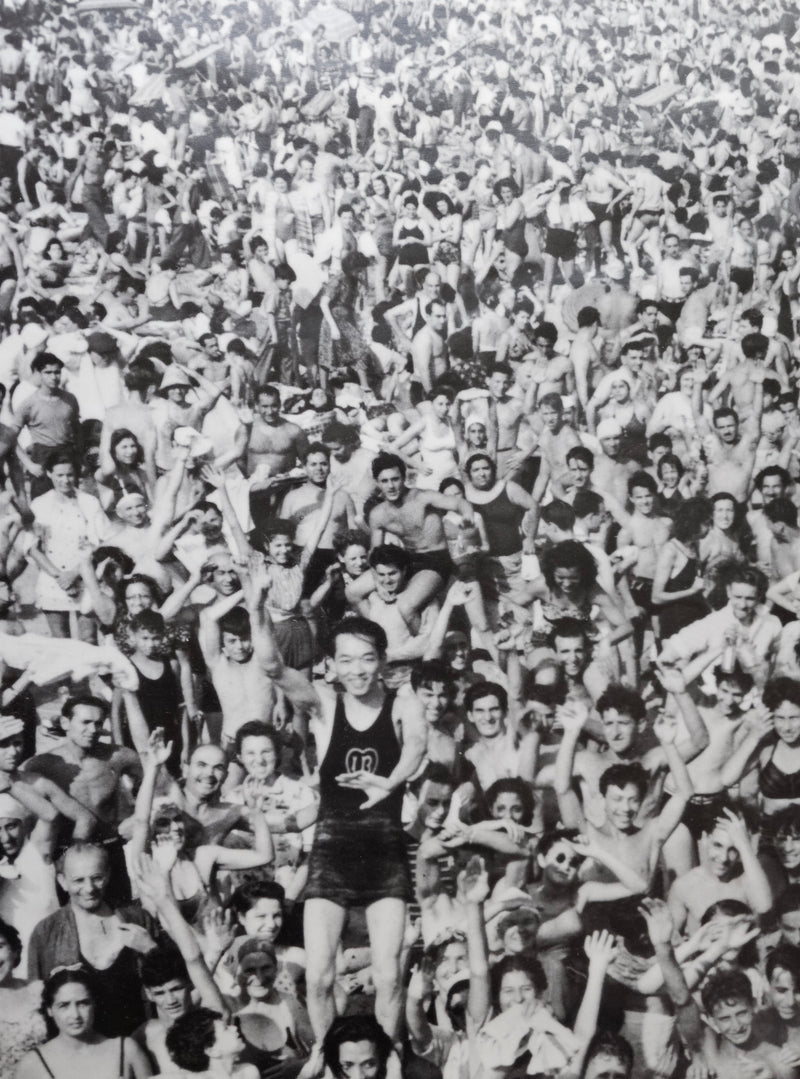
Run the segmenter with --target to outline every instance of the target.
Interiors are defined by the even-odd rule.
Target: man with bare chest
[[[130,776],[136,784],[141,780],[142,768],[139,756],[134,750],[119,746],[100,744],[100,738],[107,710],[105,703],[98,698],[86,695],[68,699],[62,711],[62,720],[66,737],[49,751],[32,757],[23,767],[24,772],[49,779],[79,803],[92,812],[98,821],[94,836],[95,842],[102,845],[109,857],[112,879],[110,894],[117,898],[129,898],[129,885],[122,847],[122,839],[118,832],[119,823],[130,815],[131,807],[124,795],[120,780],[123,775]]]
[[[284,499],[280,516],[294,524],[294,543],[299,548],[305,548],[311,538],[317,532],[330,473],[330,450],[322,443],[311,443],[305,452],[303,459],[307,480],[301,487],[289,491]],[[306,573],[306,593],[310,594],[323,578],[326,568],[334,563],[337,557],[333,546],[340,536],[356,527],[356,512],[351,497],[343,490],[337,490],[333,496],[333,503],[326,525],[308,565]]]
[[[474,519],[472,505],[462,496],[446,496],[438,492],[408,488],[405,483],[406,465],[394,454],[380,453],[373,463],[373,476],[384,499],[369,512],[368,522],[373,547],[385,542],[386,532],[401,541],[411,556],[408,591],[415,601],[420,598],[426,602],[448,581],[453,567],[444,532],[442,517],[449,511],[455,511],[470,522]],[[370,579],[368,591],[375,587],[371,574],[364,574]]]
[[[280,392],[272,386],[265,386],[258,391],[255,405],[253,422],[248,435],[247,458],[247,471],[250,476],[260,467],[266,469],[269,475],[275,476],[289,471],[299,463],[307,447],[307,437],[300,427],[282,418],[280,414]]]
[[[411,348],[415,378],[421,383],[426,393],[430,392],[433,386],[449,369],[447,338],[447,317],[445,305],[440,300],[432,300],[424,309],[426,322],[413,337]]]

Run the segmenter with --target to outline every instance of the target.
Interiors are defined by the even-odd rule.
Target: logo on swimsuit
[[[345,766],[347,773],[352,773],[363,771],[370,773],[375,773],[378,765],[378,754],[374,748],[359,749],[357,748],[351,748],[347,753],[345,757]]]

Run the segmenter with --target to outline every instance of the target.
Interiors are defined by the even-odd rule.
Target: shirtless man
[[[413,336],[411,347],[414,375],[421,384],[426,393],[429,393],[433,385],[449,370],[447,332],[447,314],[445,304],[439,300],[432,300],[424,308],[426,323]]]
[[[202,830],[201,843],[221,844],[232,829],[241,825],[249,829],[246,813],[241,806],[225,802],[220,793],[228,771],[228,760],[225,750],[215,744],[204,744],[196,747],[183,767],[183,783],[173,785],[169,793],[169,801],[179,806]]]
[[[707,733],[708,745],[693,759],[686,763],[695,793],[687,806],[682,823],[670,839],[669,844],[676,857],[694,858],[694,849],[704,836],[713,831],[721,812],[731,806],[726,787],[722,778],[722,769],[752,732],[754,726],[760,727],[758,717],[752,710],[746,711],[742,708],[742,702],[753,686],[753,678],[734,663],[733,671],[724,670],[720,665],[714,668],[713,673],[716,684],[716,700],[713,704],[697,706],[701,721]]]
[[[134,751],[120,746],[101,744],[100,737],[108,709],[105,702],[96,697],[84,695],[69,698],[62,708],[62,723],[66,738],[48,751],[34,756],[24,763],[22,771],[28,775],[48,779],[92,813],[97,820],[96,840],[117,839],[117,826],[125,813],[120,813],[119,798],[120,776],[127,775],[137,781],[141,778],[142,770],[138,754]]]
[[[603,336],[612,341],[635,322],[637,302],[636,298],[625,287],[625,267],[621,260],[615,257],[608,259],[603,270],[603,275],[606,281],[606,293],[597,301],[597,309],[600,315]]]
[[[585,307],[580,310],[577,317],[578,329],[570,349],[569,358],[573,368],[577,395],[582,409],[586,411],[592,388],[592,375],[600,363],[597,341],[600,329],[600,314],[595,307]]]
[[[592,477],[592,486],[605,497],[610,495],[616,502],[624,504],[628,496],[628,486],[630,478],[638,469],[636,461],[621,458],[621,446],[622,430],[617,420],[607,419],[598,423],[597,434],[602,452],[595,457],[595,467]]]
[[[410,561],[410,553],[394,544],[380,544],[371,551],[369,561],[375,584],[375,590],[362,599],[355,598],[352,602],[360,614],[383,627],[388,639],[386,658],[389,663],[403,665],[400,679],[404,682],[410,680],[409,661],[422,659],[427,651],[431,630],[438,614],[438,604],[435,600],[421,607],[414,595],[410,595],[406,586]],[[351,602],[351,590],[345,592],[347,600]]]
[[[766,371],[765,361],[769,345],[769,339],[758,332],[745,335],[741,342],[741,348],[744,359],[729,368],[723,374],[709,396],[708,401],[711,406],[724,399],[726,392],[729,405],[735,409],[741,420],[746,422],[751,416],[760,416],[763,396],[763,383]],[[783,380],[778,372],[770,371],[770,376],[776,376],[781,383]]]
[[[686,767],[675,745],[676,727],[668,723],[659,724],[656,729],[667,765],[675,780],[677,791],[658,814],[649,818],[640,826],[636,824],[648,787],[648,774],[640,763],[618,763],[606,768],[599,779],[599,789],[604,801],[605,822],[599,828],[590,822],[572,785],[572,772],[576,745],[588,717],[588,711],[574,705],[562,708],[560,717],[564,733],[555,768],[555,786],[562,822],[566,827],[577,828],[592,841],[614,854],[639,876],[640,892],[650,891],[663,846],[678,824],[693,792]],[[630,916],[626,904],[620,903],[614,910],[615,923]],[[609,879],[595,863],[593,870],[600,873],[599,879]]]
[[[307,436],[299,426],[281,417],[280,412],[281,397],[278,390],[271,386],[264,386],[257,391],[252,425],[249,432],[247,451],[247,473],[252,476],[259,468],[273,476],[287,472],[296,466],[302,458],[308,445]]]
[[[66,737],[50,749],[29,759],[22,768],[25,773],[49,780],[92,813],[96,819],[94,840],[106,849],[111,863],[115,895],[123,897],[130,894],[122,846],[123,841],[118,831],[119,822],[130,814],[121,790],[121,776],[128,776],[137,784],[142,778],[142,766],[138,755],[134,750],[100,741],[108,709],[106,703],[96,697],[85,695],[69,698],[62,708],[62,722]]]
[[[567,699],[581,702],[588,707],[592,707],[608,686],[608,677],[601,665],[593,662],[591,645],[586,624],[576,618],[563,617],[553,623],[551,638],[552,647],[564,677]]]
[[[487,377],[487,385],[490,396],[494,403],[497,425],[497,475],[502,478],[507,472],[514,473],[529,454],[518,449],[518,442],[521,425],[526,421],[524,402],[517,397],[512,397],[509,393],[513,380],[513,371],[507,363],[496,363],[490,366]]]
[[[605,820],[605,803],[601,793],[600,780],[609,765],[637,763],[642,765],[649,777],[649,781],[643,816],[651,815],[661,799],[668,762],[663,746],[648,748],[652,741],[645,737],[646,713],[644,704],[639,694],[625,686],[610,684],[596,702],[605,749],[587,748],[575,752],[572,768],[573,779],[577,779],[581,794],[584,816],[599,828]],[[676,751],[683,762],[691,761],[708,746],[708,735],[698,711],[678,671],[659,674],[665,691],[673,697],[688,737],[676,743]],[[674,723],[670,716],[661,711],[654,725],[656,736],[662,727]],[[570,741],[565,733],[562,744]]]
[[[759,372],[762,380],[757,386],[757,394],[754,410],[747,425],[740,425],[738,414],[732,408],[720,408],[715,410],[712,418],[713,430],[695,408],[695,419],[698,429],[704,437],[703,442],[708,464],[708,496],[722,492],[730,493],[739,503],[746,501],[750,488],[756,446],[760,436],[760,413],[763,396],[763,372]]]
[[[423,607],[446,582],[452,572],[452,562],[446,542],[442,518],[447,511],[455,511],[471,523],[474,519],[473,506],[463,496],[446,496],[437,492],[408,488],[405,484],[405,463],[393,454],[380,453],[373,463],[373,476],[384,499],[369,512],[368,521],[373,547],[384,542],[387,533],[401,540],[411,556],[409,591],[409,600],[418,608]],[[375,587],[371,572],[358,580],[355,586],[354,598],[364,596]]]
[[[307,479],[303,485],[288,492],[284,499],[280,516],[295,525],[294,543],[299,548],[304,549],[312,536],[316,537],[331,468],[330,463],[330,450],[322,443],[316,442],[307,446],[302,456]],[[333,496],[333,504],[327,524],[307,567],[308,585],[312,590],[321,580],[327,567],[336,562],[335,544],[339,536],[356,527],[356,513],[351,497],[342,490],[336,490]]]
[[[508,696],[504,688],[494,682],[480,682],[468,688],[464,700],[465,714],[478,735],[477,741],[464,753],[468,777],[457,792],[463,803],[473,801],[481,791],[485,792],[500,778],[519,777],[532,784],[535,772],[540,736],[538,727],[528,731],[520,730],[516,722],[510,722]]]
[[[769,882],[760,862],[744,821],[728,808],[721,812],[715,828],[706,837],[701,849],[701,864],[678,878],[671,887],[668,898],[669,908],[677,930],[693,933],[699,928],[703,915],[710,906],[724,900],[736,900],[747,905],[755,914],[764,915],[772,909],[773,899]]]
[[[299,160],[297,173],[295,178],[294,189],[303,201],[310,219],[315,238],[325,230],[330,228],[332,223],[332,209],[330,200],[321,183],[314,178],[315,162],[313,157],[309,154],[304,154]]]
[[[633,568],[630,586],[631,595],[639,608],[639,616],[648,616],[653,613],[652,596],[653,581],[658,553],[670,536],[670,522],[668,518],[655,516],[654,511],[657,483],[649,473],[638,471],[631,476],[628,485],[629,497],[634,509],[631,514],[607,495],[604,503],[621,526],[618,538],[618,548],[630,545],[637,547],[638,555]]]
[[[552,323],[542,322],[532,330],[533,350],[517,373],[517,380],[521,385],[527,373],[536,383],[538,401],[548,394],[566,395],[574,392],[575,386],[573,367],[568,356],[554,351],[558,338],[558,331]]]
[[[548,483],[554,497],[563,498],[570,484],[570,467],[568,463],[569,454],[574,449],[581,446],[580,436],[573,426],[565,422],[563,404],[560,395],[556,393],[550,393],[540,398],[538,412],[543,428],[538,445],[541,461],[540,469],[532,495],[535,501],[541,501],[547,489]]]
[[[12,714],[0,715],[0,791],[9,793],[29,811],[44,820],[54,819],[58,814],[73,824],[72,834],[75,839],[88,839],[94,830],[96,819],[94,813],[71,796],[49,777],[22,770],[18,766],[23,754],[24,738],[24,720]],[[42,813],[43,801],[50,813]]]

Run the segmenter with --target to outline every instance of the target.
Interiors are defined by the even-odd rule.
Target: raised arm
[[[221,637],[219,627],[219,622],[222,617],[241,604],[244,598],[244,593],[240,590],[227,597],[222,597],[201,612],[199,622],[198,639],[205,663],[209,667],[218,660],[221,653]]]
[[[219,504],[223,517],[231,532],[239,558],[248,559],[252,553],[252,549],[241,525],[239,518],[234,509],[228,492],[224,473],[217,468],[208,465],[203,468],[201,475],[204,481],[218,491]]]
[[[154,795],[161,767],[167,762],[172,748],[171,744],[165,743],[163,729],[158,728],[150,734],[145,750],[142,755],[143,765],[142,781],[136,798],[131,841],[131,862],[135,865],[139,857],[146,852],[150,842],[150,824]]]
[[[576,828],[581,832],[585,831],[586,822],[580,800],[572,786],[573,772],[577,745],[588,716],[586,708],[572,703],[568,703],[559,709],[559,718],[563,728],[562,740],[555,760],[554,787],[557,797],[562,824],[568,828]]]
[[[720,776],[724,789],[734,786],[753,768],[758,758],[764,739],[772,733],[773,727],[771,718],[765,709],[761,708],[755,712],[748,722],[748,727],[746,735],[722,767],[720,771]]]
[[[228,1016],[229,1009],[203,958],[197,936],[183,917],[177,904],[167,875],[148,854],[140,854],[134,862],[134,877],[138,893],[142,899],[155,913],[181,953],[193,985],[197,991],[201,1005]]]
[[[722,829],[726,835],[730,846],[738,852],[743,871],[743,882],[749,905],[756,914],[763,915],[772,910],[773,896],[769,881],[756,854],[755,847],[742,817],[727,809],[720,814]]]
[[[151,527],[154,537],[162,538],[174,521],[175,517],[178,493],[183,482],[189,453],[188,448],[183,446],[173,448],[173,465],[167,477],[166,483],[154,499],[151,516]],[[156,558],[167,557],[158,552]]]
[[[676,1009],[678,1028],[682,1039],[690,1050],[697,1050],[702,1046],[703,1026],[699,1009],[689,988],[672,946],[674,927],[667,905],[660,900],[644,899],[640,911],[646,920],[649,937],[654,948],[656,961],[661,970],[665,987]]]
[[[688,693],[686,681],[681,672],[676,669],[660,667],[659,672],[659,680],[665,691],[673,696],[690,737],[678,745],[678,752],[683,761],[691,761],[709,746],[709,733],[692,696]]]
[[[581,1054],[585,1052],[596,1030],[607,972],[617,950],[614,936],[606,930],[600,930],[587,937],[584,944],[584,950],[589,962],[586,984],[580,1007],[573,1028],[574,1033],[581,1043]]]
[[[654,835],[659,848],[672,833],[681,821],[687,804],[694,793],[694,789],[684,761],[679,753],[675,742],[677,731],[676,724],[660,716],[656,721],[653,728],[663,750],[675,784],[676,792],[667,802],[655,822]],[[655,871],[655,864],[650,868]]]
[[[216,869],[233,872],[259,868],[274,862],[274,846],[264,811],[264,797],[255,787],[246,784],[244,788],[245,801],[253,834],[253,849],[239,849],[216,845],[209,845],[198,848],[196,859],[201,875],[206,883],[210,882]]]
[[[484,912],[484,905],[489,894],[489,880],[483,860],[477,857],[471,860],[459,875],[459,885],[466,907],[467,955],[470,975],[467,1008],[469,1017],[477,1029],[488,1019],[491,1006],[491,996],[489,968]]]

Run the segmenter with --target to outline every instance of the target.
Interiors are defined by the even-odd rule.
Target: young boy
[[[168,1031],[178,1018],[187,1014],[195,1005],[194,995],[195,987],[186,962],[177,950],[157,948],[141,958],[140,975],[146,998],[155,1009],[155,1017],[146,1021],[135,1034],[134,1038],[148,1054],[159,1072],[168,1072],[172,1067],[165,1043]],[[217,993],[207,1001],[219,1007],[221,999]],[[199,995],[208,998],[208,992]]]
[[[137,671],[139,686],[135,691],[123,690],[122,694],[127,722],[127,732],[121,727],[117,709],[112,710],[112,718],[117,720],[114,730],[115,740],[121,744],[135,747],[140,752],[146,751],[150,734],[157,729],[163,729],[165,742],[173,747],[166,767],[173,777],[179,778],[183,748],[189,744],[189,735],[187,710],[181,708],[181,690],[178,660],[167,656],[165,645],[166,628],[163,617],[157,612],[147,609],[135,615],[130,621],[129,634],[135,649],[130,659]]]
[[[702,988],[701,997],[704,1010],[708,1018],[702,1041],[702,1061],[710,1072],[731,1079],[749,1079],[755,1074],[768,1074],[777,1079],[791,1079],[794,1073],[792,1066],[781,1053],[778,1047],[761,1039],[754,1026],[755,1002],[751,983],[745,972],[740,970],[726,970],[713,974]]]

